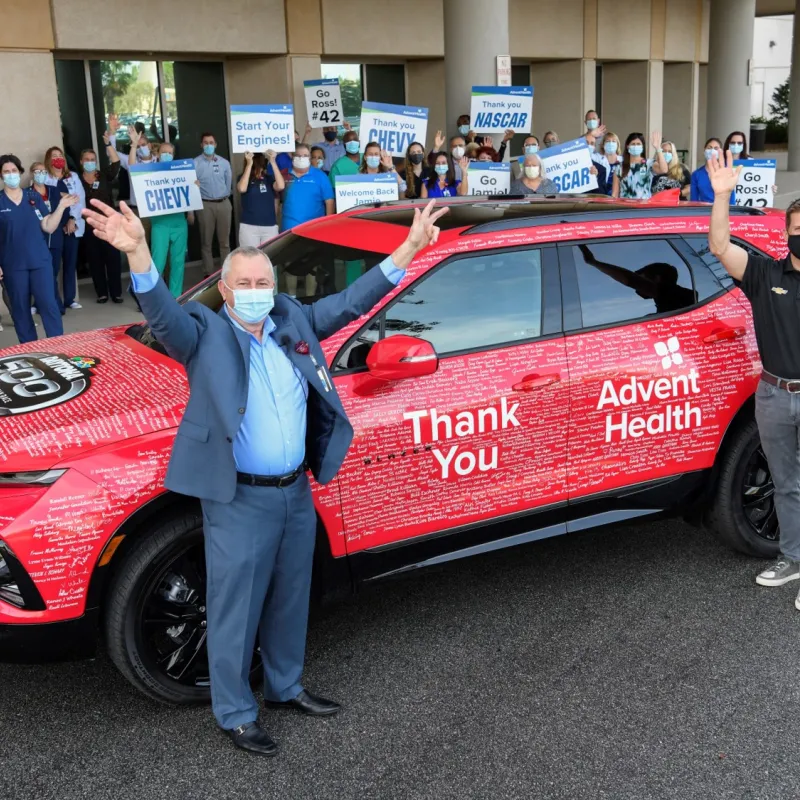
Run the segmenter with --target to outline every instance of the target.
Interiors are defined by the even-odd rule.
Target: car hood
[[[93,449],[154,431],[177,427],[188,399],[188,385],[184,370],[177,362],[139,343],[125,333],[130,325],[51,338],[0,350],[0,473],[49,469],[68,459]]]

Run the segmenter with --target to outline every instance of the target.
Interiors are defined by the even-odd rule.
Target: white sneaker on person
[[[781,586],[793,580],[800,579],[800,563],[791,560],[787,558],[782,558],[763,571],[757,576],[756,581],[759,585],[773,587]]]
[[[82,309],[82,305],[77,302],[74,302],[70,304],[69,308],[72,309]]]

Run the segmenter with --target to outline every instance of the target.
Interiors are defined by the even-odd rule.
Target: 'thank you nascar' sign
[[[424,145],[427,133],[428,109],[416,106],[404,106],[363,101],[360,122],[360,139],[364,148],[370,142],[376,142],[393,156],[404,156],[409,145],[415,141]]]
[[[467,174],[468,180],[468,195],[489,195],[510,194],[510,164],[506,162],[481,162],[475,161],[470,163]]]
[[[530,133],[532,126],[533,86],[472,86],[470,117],[472,130],[476,133],[490,133],[512,129],[517,133]]]
[[[304,80],[305,96],[308,122],[315,128],[342,124],[344,118],[339,78]]]
[[[585,138],[582,137],[539,151],[538,155],[545,169],[545,176],[556,183],[559,193],[582,193],[598,189],[597,176],[590,171],[593,165],[591,156],[592,150],[588,146]]]
[[[137,163],[130,165],[130,177],[134,193],[137,199],[139,215],[143,218],[185,212],[193,210],[199,210],[203,207],[193,159],[182,159],[169,162],[159,162]]]
[[[295,148],[293,106],[289,104],[281,105],[234,105],[230,106],[232,146],[231,152],[236,153],[255,152],[264,152],[271,149],[276,152],[293,152]]]
[[[395,173],[378,173],[376,174],[359,174],[335,176],[335,193],[337,213],[341,212],[358,205],[389,201],[398,199],[398,185]]]
[[[741,166],[742,170],[739,175],[735,191],[736,205],[739,206],[761,208],[772,207],[774,202],[773,187],[776,181],[776,159],[741,159],[734,161],[734,166]]]

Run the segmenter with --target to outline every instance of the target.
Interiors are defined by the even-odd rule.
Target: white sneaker
[[[31,312],[32,316],[36,314],[37,312],[37,310],[35,306],[32,306],[31,308]]]
[[[77,302],[74,302],[70,304],[69,308],[72,309],[82,309],[82,305]]]
[[[757,584],[764,586],[774,587],[781,586],[791,581],[800,579],[800,564],[787,558],[783,558],[760,573],[756,578]]]

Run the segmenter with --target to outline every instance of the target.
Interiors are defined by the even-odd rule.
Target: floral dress
[[[652,161],[642,162],[635,164],[631,164],[627,175],[622,177],[621,172],[619,179],[620,189],[619,198],[636,199],[650,199],[652,195],[651,189],[653,178],[652,166],[654,165]]]

